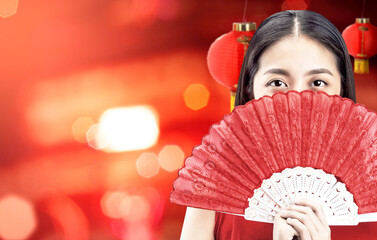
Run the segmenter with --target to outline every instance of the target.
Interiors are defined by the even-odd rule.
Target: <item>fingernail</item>
[[[287,222],[290,223],[292,222],[292,218],[287,218]]]

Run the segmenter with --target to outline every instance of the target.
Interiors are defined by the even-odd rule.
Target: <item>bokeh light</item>
[[[184,93],[184,100],[187,107],[194,110],[198,110],[207,106],[210,94],[207,88],[202,84],[192,84],[188,87],[187,87]]]
[[[0,17],[5,18],[9,17],[15,14],[16,14],[18,6],[18,0],[0,0]]]
[[[106,148],[109,144],[108,139],[107,139],[105,134],[99,124],[93,124],[89,129],[86,134],[87,142],[89,146],[93,148],[98,150]]]
[[[87,142],[87,139],[86,134],[92,125],[94,125],[94,120],[90,117],[80,117],[73,123],[72,128],[72,132],[74,139],[78,141],[78,142],[85,143]]]
[[[16,240],[27,239],[33,232],[36,228],[37,222],[33,205],[28,201],[24,199],[13,195],[9,195],[0,200],[0,238],[7,240]]]
[[[128,197],[121,202],[120,209],[123,219],[127,221],[132,222],[144,220],[148,218],[150,211],[150,206],[148,202],[144,197],[136,195],[133,195]]]
[[[117,219],[118,218],[122,218],[121,206],[123,201],[127,201],[126,200],[128,196],[125,192],[108,192],[102,197],[101,202],[101,206],[103,213],[107,216],[111,218]]]
[[[153,153],[144,153],[137,159],[136,164],[137,170],[140,175],[144,177],[149,178],[154,176],[158,174],[160,166],[157,156]]]
[[[159,161],[161,168],[162,168],[170,172],[177,170],[181,167],[184,161],[184,153],[179,146],[175,145],[166,145],[160,152],[158,156]]]
[[[119,191],[115,192],[108,192],[102,197],[101,202],[101,207],[104,214],[109,217],[115,219],[122,219],[131,222],[144,220],[148,218],[151,208],[149,203],[145,197],[138,195],[130,195],[124,192]]]
[[[159,135],[158,118],[157,114],[152,107],[146,106],[137,106],[135,107],[126,107],[109,109],[102,114],[97,132],[98,133],[95,137],[95,144],[100,143],[106,145],[105,151],[114,152],[119,152],[144,149],[151,147],[156,143]]]

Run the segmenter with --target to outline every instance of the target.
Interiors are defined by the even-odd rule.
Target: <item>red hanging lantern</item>
[[[221,36],[215,40],[210,47],[207,58],[207,62],[209,70],[213,78],[222,85],[230,89],[231,93],[231,108],[234,104],[234,101],[238,80],[244,57],[246,51],[252,37],[256,29],[256,23],[233,23],[233,30]]]
[[[356,18],[356,22],[345,29],[342,34],[348,49],[349,54],[354,57],[354,72],[361,74],[365,73],[369,73],[369,63],[368,59],[377,53],[377,27],[371,24],[369,18]]]

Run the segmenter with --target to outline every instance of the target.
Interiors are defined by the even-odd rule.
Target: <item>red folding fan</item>
[[[323,92],[304,91],[302,92],[290,91],[285,93],[279,92],[270,97],[266,96],[237,107],[219,122],[211,126],[209,133],[202,138],[202,143],[194,148],[191,156],[186,159],[185,163],[173,185],[173,190],[170,196],[172,202],[188,206],[240,215],[250,220],[269,222],[273,222],[274,216],[283,208],[290,205],[297,199],[311,199],[320,203],[324,209],[330,225],[353,225],[359,222],[377,220],[377,156],[377,114],[362,105],[354,103],[350,100],[339,96],[330,96]]]

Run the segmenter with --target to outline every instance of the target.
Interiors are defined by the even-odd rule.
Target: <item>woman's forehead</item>
[[[305,36],[300,35],[298,36],[290,37],[282,39],[276,42],[270,46],[265,50],[261,56],[260,63],[261,68],[271,67],[278,68],[305,67],[306,68],[325,68],[323,67],[331,68],[329,67],[336,68],[336,60],[333,53],[327,48],[316,40],[310,38]]]

